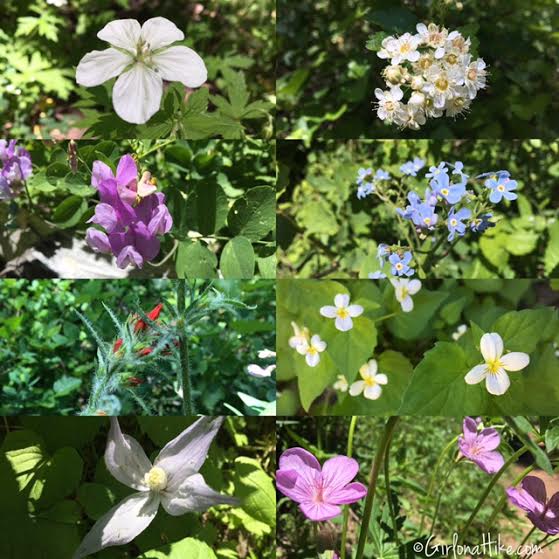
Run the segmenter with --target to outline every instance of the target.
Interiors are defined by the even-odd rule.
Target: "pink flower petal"
[[[341,507],[324,503],[317,503],[309,501],[310,502],[300,503],[300,509],[307,518],[314,521],[324,521],[335,517],[341,514]]]

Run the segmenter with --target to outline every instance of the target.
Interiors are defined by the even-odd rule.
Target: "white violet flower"
[[[346,294],[337,294],[334,299],[334,306],[324,306],[320,308],[320,314],[327,318],[335,318],[335,327],[341,331],[347,331],[352,329],[353,325],[352,317],[353,318],[360,316],[363,312],[363,307],[359,305],[350,305],[350,296]]]
[[[457,327],[457,329],[452,335],[453,340],[457,341],[459,339],[466,333],[467,329],[467,325],[466,324],[462,324]]]
[[[266,378],[271,376],[277,365],[273,364],[269,365],[264,368],[256,364],[249,364],[247,367],[247,373],[252,376],[258,378]]]
[[[260,359],[264,359],[275,358],[276,356],[276,352],[271,350],[265,349],[258,351],[258,356]]]
[[[528,366],[530,362],[530,358],[528,354],[521,352],[511,352],[503,355],[504,349],[504,345],[501,336],[497,333],[486,333],[481,337],[480,344],[480,349],[485,363],[476,366],[469,371],[465,377],[466,384],[476,384],[484,380],[486,381],[486,387],[489,393],[495,395],[501,395],[505,393],[510,386],[510,380],[506,371],[519,371]]]
[[[72,559],[80,559],[107,547],[127,544],[147,528],[155,517],[161,504],[168,514],[177,516],[190,512],[202,512],[214,505],[222,504],[239,505],[238,499],[217,493],[208,486],[199,471],[206,459],[209,448],[224,419],[202,417],[182,432],[162,449],[152,465],[141,446],[133,437],[122,434],[117,418],[111,416],[111,424],[104,458],[107,469],[119,481],[137,491],[124,499],[99,519],[81,543]]]
[[[79,63],[76,72],[76,80],[80,85],[88,87],[97,86],[119,75],[114,85],[112,95],[114,109],[120,118],[133,124],[144,124],[160,109],[164,81],[178,81],[191,88],[200,87],[207,79],[207,70],[202,58],[193,50],[185,46],[170,46],[174,42],[184,40],[184,34],[170,21],[162,17],[148,19],[142,26],[136,19],[123,19],[110,22],[97,34],[98,38],[109,43],[111,47],[102,51],[93,51],[86,54]]]
[[[388,383],[388,379],[386,375],[378,372],[378,366],[376,360],[373,359],[359,368],[359,373],[362,379],[351,384],[349,390],[350,396],[356,396],[363,393],[364,397],[371,400],[376,400],[381,396],[382,390],[382,385],[386,385]]]
[[[414,279],[415,280],[403,279],[389,279],[394,288],[397,301],[401,304],[401,307],[404,312],[412,312],[414,305],[413,300],[411,296],[419,292],[421,288],[421,284],[420,280]]]
[[[349,388],[349,384],[345,376],[343,375],[337,375],[337,379],[333,386],[334,389],[343,392],[347,392]]]
[[[319,335],[313,335],[308,343],[306,343],[303,345],[298,345],[296,349],[298,353],[305,356],[305,359],[308,366],[313,367],[317,366],[320,361],[320,353],[326,350],[327,344],[321,339]]]
[[[310,339],[309,331],[307,327],[300,327],[294,322],[290,322],[294,332],[294,335],[290,337],[288,343],[291,348],[297,350],[299,346],[307,346]]]

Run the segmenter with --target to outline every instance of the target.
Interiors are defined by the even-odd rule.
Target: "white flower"
[[[443,57],[445,53],[444,47],[448,36],[448,31],[444,27],[440,28],[435,24],[431,23],[427,26],[422,23],[416,25],[416,29],[421,41],[435,50],[434,56],[438,59]]]
[[[335,327],[341,331],[347,331],[353,328],[353,323],[352,318],[360,316],[363,312],[363,307],[359,305],[350,305],[350,297],[346,294],[337,294],[334,299],[335,306],[324,306],[320,308],[320,314],[327,318],[335,318]]]
[[[391,45],[395,52],[392,57],[391,62],[394,65],[406,61],[415,62],[419,60],[420,54],[417,49],[421,41],[419,37],[413,36],[409,33],[405,33],[395,41],[394,45]]]
[[[267,349],[263,349],[258,352],[258,356],[260,359],[264,359],[275,358],[276,356],[276,352]]]
[[[360,375],[363,380],[354,382],[349,389],[350,396],[356,396],[363,393],[366,399],[376,400],[381,396],[382,390],[381,385],[386,385],[388,382],[387,376],[381,373],[377,373],[378,367],[376,360],[372,359],[368,363],[363,365],[359,370]]]
[[[381,44],[382,48],[378,51],[377,56],[383,59],[391,59],[397,55],[397,50],[398,46],[397,39],[392,36],[384,38]]]
[[[477,95],[477,91],[486,87],[486,77],[487,75],[485,62],[480,58],[470,63],[471,56],[467,57],[464,79],[464,85],[468,93],[470,99],[474,99]]]
[[[520,352],[511,352],[503,355],[504,348],[501,336],[497,333],[486,333],[481,337],[480,344],[480,349],[485,363],[476,366],[469,371],[465,377],[466,384],[477,384],[485,379],[488,392],[494,395],[502,395],[507,391],[510,385],[510,379],[505,371],[520,371],[529,365],[530,359],[528,354]]]
[[[49,4],[59,8],[64,6],[67,5],[67,0],[46,0],[47,4]]]
[[[468,96],[465,88],[461,86],[456,88],[455,95],[451,98],[446,100],[445,107],[447,117],[448,116],[454,117],[468,110],[471,104],[471,100]]]
[[[425,114],[422,106],[408,103],[398,115],[398,117],[394,121],[397,125],[403,128],[418,129],[426,122]]]
[[[270,377],[273,371],[275,370],[276,366],[275,364],[268,365],[267,367],[263,368],[256,364],[251,364],[247,366],[247,373],[253,377],[262,378]]]
[[[465,324],[460,324],[457,329],[452,335],[453,340],[457,341],[460,338],[464,335],[467,330],[467,325]]]
[[[337,375],[337,380],[332,387],[336,390],[343,392],[347,392],[349,388],[349,384],[345,376],[343,375]]]
[[[207,71],[204,63],[200,56],[190,48],[183,46],[169,46],[174,42],[184,40],[184,34],[171,22],[162,16],[148,19],[141,27],[137,20],[131,19],[116,20],[107,24],[96,36],[109,43],[111,47],[102,51],[93,51],[85,55],[77,66],[76,79],[78,84],[88,87],[97,86],[117,76],[112,95],[114,108],[119,117],[128,122],[136,124],[144,124],[159,110],[163,91],[163,80],[181,82],[188,87],[194,88],[202,85],[207,80]]]
[[[306,363],[311,367],[314,367],[318,365],[320,361],[320,353],[326,350],[327,345],[326,342],[322,341],[319,335],[313,335],[310,340],[310,342],[297,346],[297,352],[305,356]]]
[[[392,88],[388,91],[383,91],[379,88],[376,88],[374,92],[377,99],[379,100],[378,103],[377,115],[381,120],[385,120],[390,123],[394,121],[395,117],[402,111],[402,105],[401,100],[403,96],[403,91],[397,86]]]
[[[290,337],[288,343],[291,348],[297,350],[299,346],[304,346],[308,345],[309,340],[310,336],[308,328],[304,327],[300,327],[294,322],[290,322],[294,332],[294,336]]]
[[[202,512],[214,505],[223,504],[237,505],[238,501],[234,498],[217,493],[208,486],[199,471],[206,459],[209,447],[224,419],[203,417],[199,419],[166,445],[161,451],[152,465],[141,446],[134,438],[122,434],[118,420],[112,416],[105,455],[105,463],[108,470],[117,480],[136,491],[111,509],[97,521],[75,552],[73,559],[80,559],[110,546],[127,544],[148,527],[155,517],[161,504],[168,514],[176,516],[191,512]]]
[[[406,279],[389,279],[394,288],[397,301],[401,304],[402,310],[405,312],[412,312],[414,304],[411,295],[415,295],[421,288],[421,282],[416,279],[412,280]]]

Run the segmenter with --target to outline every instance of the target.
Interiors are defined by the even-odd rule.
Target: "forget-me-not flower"
[[[462,221],[471,217],[471,210],[467,208],[463,208],[456,212],[455,212],[453,207],[449,214],[447,222],[447,226],[449,231],[448,240],[449,242],[453,241],[456,235],[461,236],[465,234],[466,225]]]
[[[412,259],[412,255],[410,251],[406,251],[402,257],[396,253],[390,254],[389,261],[392,266],[391,271],[392,275],[397,276],[411,276],[414,274],[415,270],[408,265]]]
[[[485,181],[485,186],[491,190],[491,193],[489,198],[492,203],[499,203],[504,198],[508,200],[514,200],[518,198],[517,193],[511,192],[517,188],[517,182],[505,176],[501,176],[496,179],[491,178]]]
[[[417,176],[417,172],[421,170],[425,166],[425,161],[421,159],[416,157],[411,161],[406,162],[400,167],[400,171],[404,174],[411,176]]]

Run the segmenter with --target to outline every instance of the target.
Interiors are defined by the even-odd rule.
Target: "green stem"
[[[374,321],[375,323],[384,320],[388,319],[394,316],[399,313],[394,312],[387,315],[384,315],[378,318],[375,318]]]
[[[458,461],[454,460],[450,465],[440,485],[439,490],[437,497],[435,509],[428,538],[429,539],[433,534],[435,528],[438,515],[440,509],[440,505],[444,488],[445,488],[446,483]]]
[[[507,495],[505,491],[502,496],[496,505],[493,511],[491,516],[487,522],[485,526],[484,532],[487,532],[493,524],[497,516],[501,511],[505,504],[507,500]],[[535,469],[535,464],[528,467],[513,481],[512,486],[516,486],[530,473]]]
[[[386,491],[390,515],[391,516],[392,524],[394,535],[394,541],[398,549],[400,545],[398,534],[398,528],[397,521],[396,512],[394,508],[394,504],[392,498],[392,493],[390,483],[389,465],[390,457],[390,445],[387,445],[384,458],[384,474]]]
[[[523,539],[519,545],[518,548],[522,548],[523,547],[534,532],[536,528],[535,524],[529,531]]]
[[[343,519],[342,538],[341,542],[340,559],[345,559],[346,555],[347,535],[348,524],[349,518],[349,505],[344,506]],[[350,422],[348,434],[347,456],[350,457],[352,456],[353,443],[354,434],[357,420],[357,416],[352,416]]]
[[[545,548],[558,542],[559,542],[559,537],[550,540],[541,547],[541,550],[545,549]],[[549,535],[546,535],[544,538],[539,541],[536,545],[538,545],[544,542],[548,539]]]
[[[504,464],[501,468],[491,479],[474,510],[471,514],[461,533],[458,543],[462,544],[475,517],[483,505],[489,494],[497,482],[507,469],[512,464],[523,454],[528,451],[528,446],[525,445],[512,455]]]
[[[172,143],[176,140],[168,140],[161,143],[156,143],[156,145],[140,155],[137,156],[139,160],[144,158],[148,155],[163,148]]]
[[[399,417],[391,416],[388,420],[385,426],[382,437],[378,444],[377,453],[373,462],[371,469],[368,491],[363,515],[355,559],[362,559],[367,538],[374,499],[378,478],[384,455],[389,444],[395,427],[398,421]]]
[[[186,333],[185,310],[186,288],[186,280],[180,279],[177,284],[177,308],[179,319],[177,324],[179,337],[180,371],[180,384],[182,388],[183,396],[183,415],[194,415],[194,411],[192,403],[192,395],[189,366],[188,343]]]

